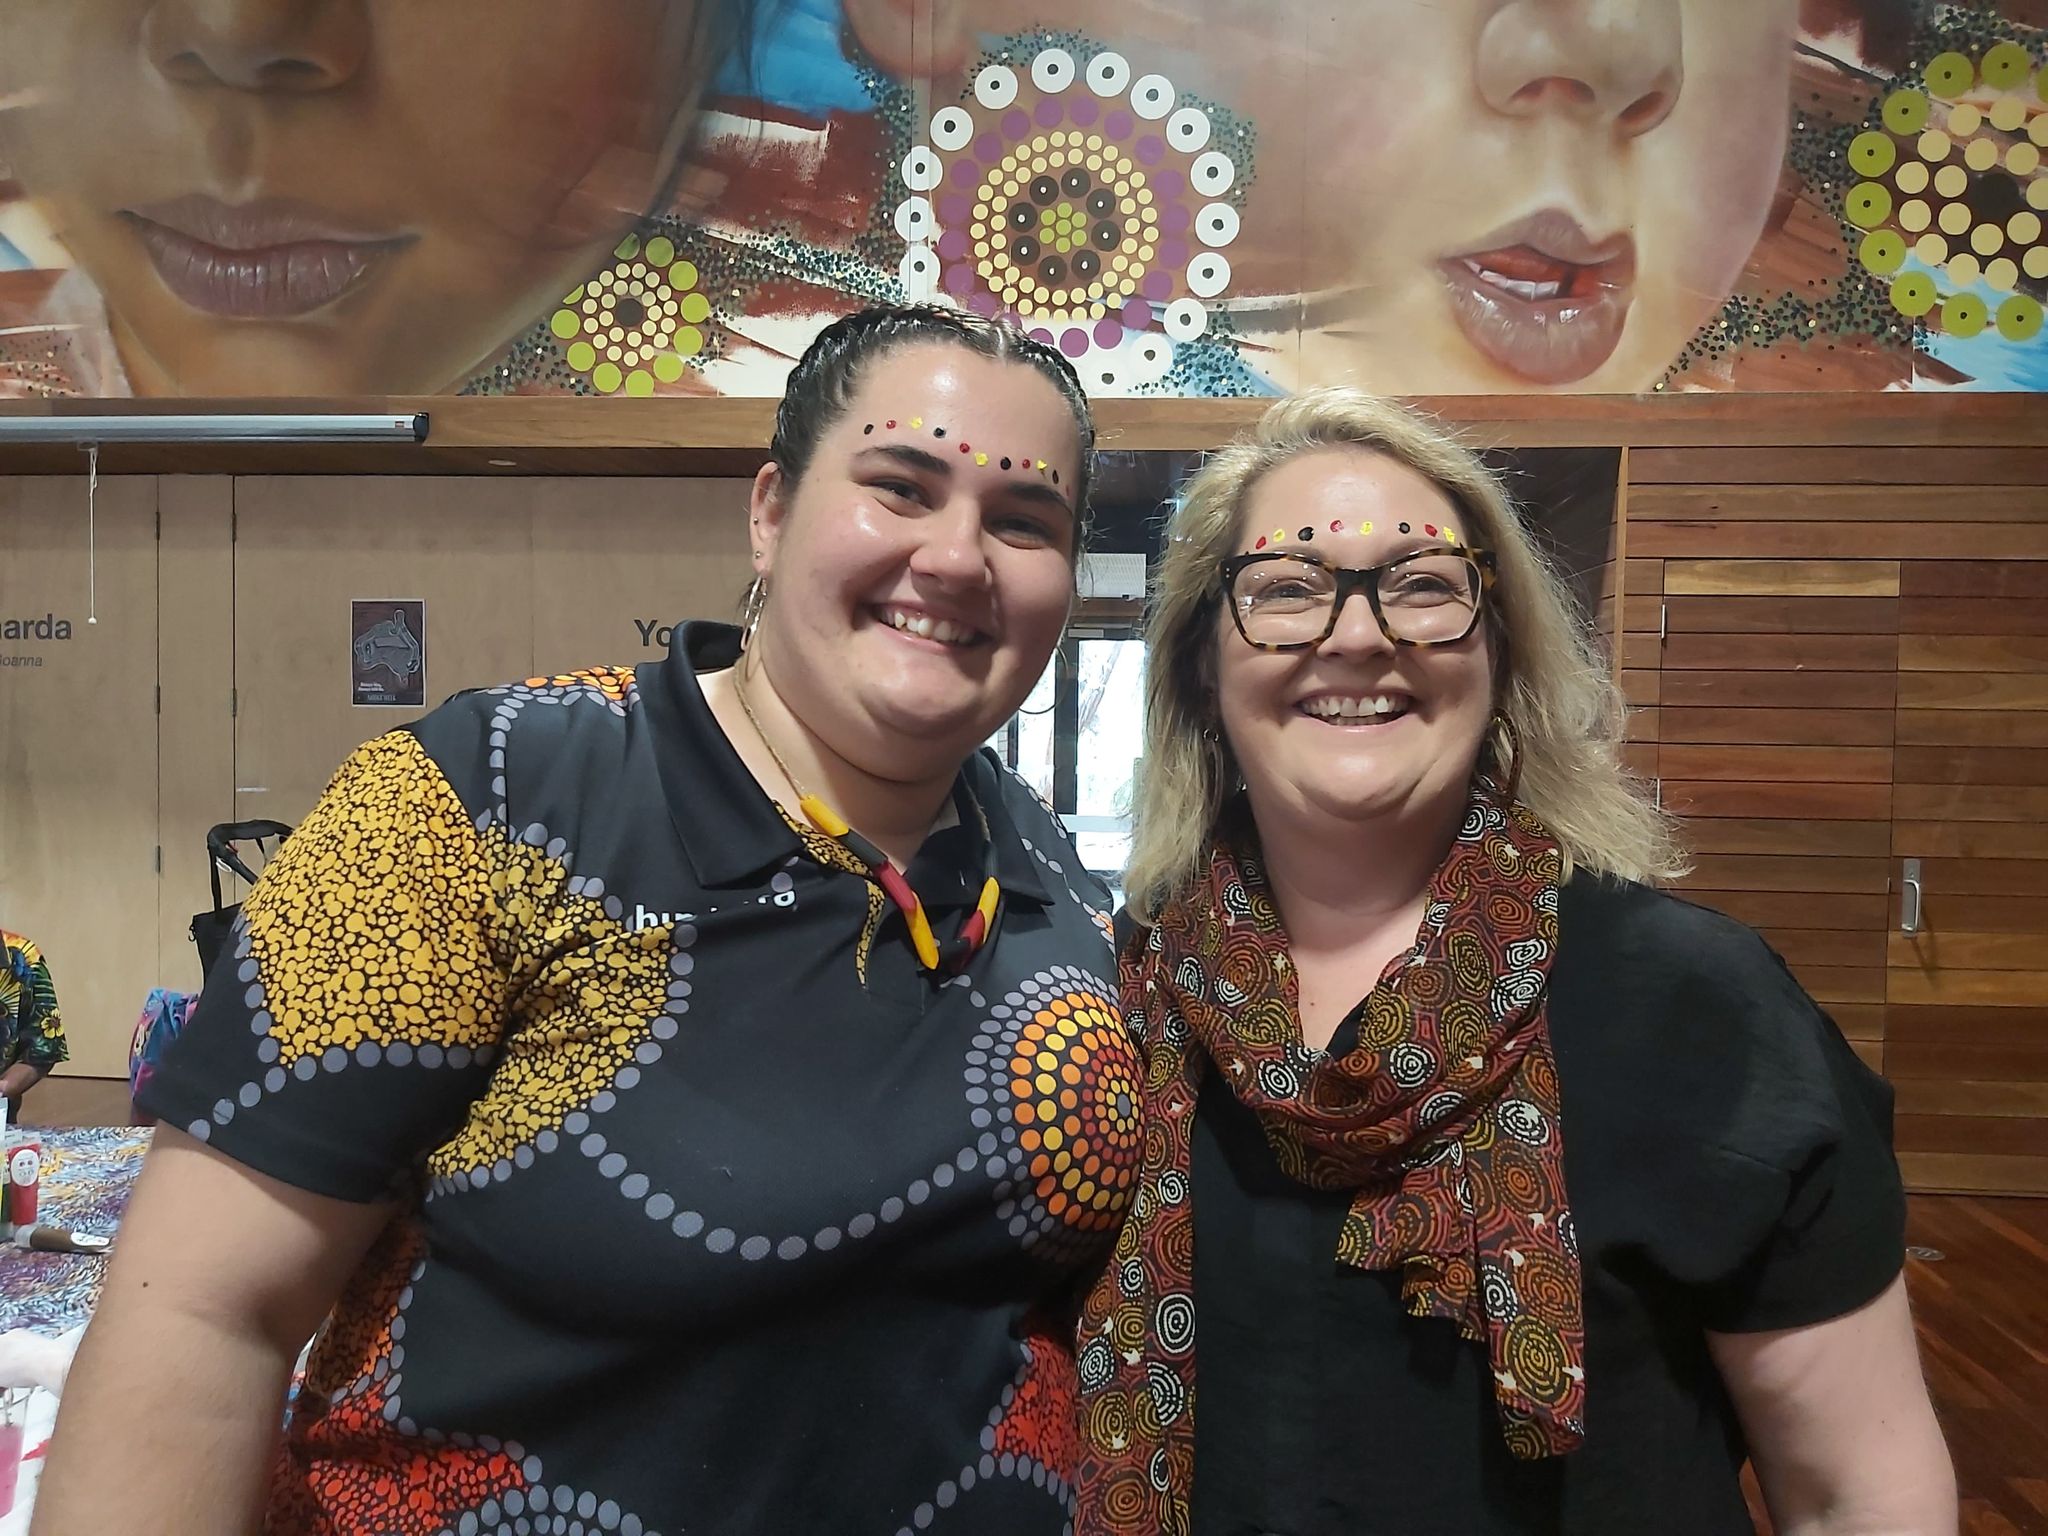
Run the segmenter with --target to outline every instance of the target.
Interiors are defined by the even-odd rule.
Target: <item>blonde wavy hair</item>
[[[1486,620],[1496,659],[1496,707],[1512,725],[1513,754],[1488,766],[1516,782],[1518,799],[1550,828],[1571,867],[1643,881],[1674,877],[1687,867],[1670,823],[1620,761],[1625,705],[1587,627],[1577,617],[1567,587],[1525,531],[1499,479],[1476,455],[1429,420],[1398,404],[1350,388],[1325,388],[1276,402],[1251,431],[1211,455],[1183,489],[1156,577],[1145,633],[1148,649],[1144,755],[1134,809],[1134,840],[1124,882],[1132,914],[1144,922],[1203,875],[1209,846],[1239,779],[1215,706],[1214,664],[1222,633],[1218,568],[1236,550],[1247,502],[1261,478],[1300,455],[1333,448],[1362,448],[1405,464],[1438,486],[1469,522],[1467,543],[1494,551],[1497,571]],[[1496,733],[1489,730],[1490,755],[1501,755]]]

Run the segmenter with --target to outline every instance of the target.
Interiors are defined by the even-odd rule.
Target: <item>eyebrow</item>
[[[885,443],[866,446],[857,456],[879,455],[899,464],[950,480],[954,471],[954,465],[944,457],[910,445]],[[1059,490],[1042,480],[1017,478],[1005,482],[1002,493],[1019,500],[1058,507],[1071,517],[1076,515],[1073,507]]]

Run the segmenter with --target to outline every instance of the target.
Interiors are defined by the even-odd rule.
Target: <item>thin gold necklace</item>
[[[973,909],[964,916],[955,937],[941,949],[919,897],[904,876],[878,847],[860,835],[828,804],[802,787],[766,732],[752,707],[745,684],[745,654],[733,671],[732,688],[756,736],[798,798],[799,810],[814,829],[836,842],[857,861],[903,913],[918,960],[928,970],[959,970],[992,936],[1001,907],[1001,889],[995,874],[995,846],[986,815],[967,787],[962,790],[981,827],[984,849],[982,890]]]

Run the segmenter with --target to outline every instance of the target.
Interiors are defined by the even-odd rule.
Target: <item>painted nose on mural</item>
[[[1479,41],[1477,80],[1482,96],[1495,111],[1520,118],[1556,113],[1611,125],[1625,138],[1646,133],[1667,118],[1677,103],[1683,80],[1683,28],[1681,0],[1509,0],[1484,24]]]
[[[143,38],[147,53],[158,71],[177,84],[263,92],[306,93],[332,89],[350,80],[360,68],[369,48],[369,23],[365,0],[158,0],[145,16]]]

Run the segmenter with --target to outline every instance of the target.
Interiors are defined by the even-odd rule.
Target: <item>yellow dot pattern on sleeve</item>
[[[395,733],[364,745],[344,764],[329,792],[293,834],[246,904],[247,941],[270,1030],[285,1070],[300,1060],[370,1046],[477,1050],[495,1044],[504,1026],[505,979],[491,953],[488,929],[490,857],[455,791],[412,734]]]
[[[538,1147],[546,1151],[571,1115],[620,1082],[621,1074],[659,1056],[660,1043],[678,1033],[676,1014],[687,1011],[687,987],[675,987],[670,975],[689,950],[670,926],[635,929],[609,915],[599,899],[570,892],[570,870],[538,848],[516,843],[506,850],[492,884],[506,940],[516,947],[512,973],[522,981],[515,1025],[508,1034],[489,1084],[456,1134],[429,1157],[429,1171],[443,1186],[508,1175]]]

